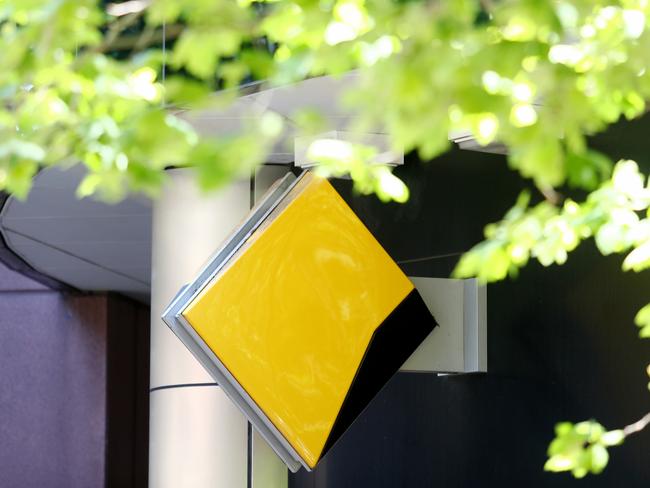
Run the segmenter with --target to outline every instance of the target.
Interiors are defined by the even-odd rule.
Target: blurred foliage
[[[622,265],[623,270],[641,271],[650,267],[650,180],[640,173],[636,162],[624,160],[614,166],[611,178],[605,181],[581,203],[566,198],[560,206],[546,200],[530,206],[530,193],[524,192],[500,222],[488,225],[485,229],[485,240],[463,255],[453,273],[458,278],[476,277],[483,283],[497,281],[514,275],[533,257],[544,266],[565,263],[569,253],[587,238],[594,238],[597,247],[603,255],[627,253]],[[569,471],[578,479],[589,473],[599,474],[609,461],[608,447],[620,444],[626,436],[644,428],[650,421],[647,415],[637,429],[630,429],[634,424],[623,429],[606,432],[600,424],[592,421],[575,424],[561,423],[556,426],[556,436],[550,445],[545,469],[552,472]],[[650,338],[650,303],[639,311],[635,319],[641,338]]]
[[[0,0],[0,189],[25,199],[36,171],[44,167],[83,164],[88,172],[77,193],[116,202],[132,190],[154,196],[165,180],[165,168],[182,165],[195,169],[200,186],[210,190],[246,174],[263,161],[284,130],[284,119],[271,112],[256,114],[242,129],[230,134],[199,134],[185,119],[186,110],[222,107],[236,99],[241,85],[263,80],[266,88],[324,75],[356,74],[345,96],[347,107],[357,114],[347,131],[387,133],[394,153],[417,152],[422,159],[430,160],[449,149],[448,133],[468,131],[481,146],[500,142],[508,147],[508,164],[539,188],[542,200],[525,192],[502,220],[485,228],[485,239],[462,258],[454,274],[458,277],[476,276],[485,283],[512,276],[532,258],[544,265],[561,264],[583,240],[593,237],[602,254],[627,253],[622,269],[640,271],[650,266],[650,187],[632,160],[615,163],[587,146],[587,138],[623,117],[630,119],[644,114],[650,93],[650,2],[643,0],[134,0],[107,3],[94,0]],[[350,174],[360,193],[375,193],[383,200],[406,201],[409,189],[386,167],[376,164],[374,148],[326,138],[313,143],[308,152],[324,175]],[[559,424],[556,439],[550,446],[547,470],[570,470],[577,476],[600,472],[607,462],[611,434],[595,423]],[[319,134],[319,115],[301,112],[289,116],[298,134]],[[635,318],[642,337],[650,337],[650,304]],[[565,185],[585,195],[579,199],[563,199],[556,189]]]
[[[310,146],[308,152],[309,159],[321,163],[314,169],[318,173],[327,177],[331,176],[340,177],[349,175],[354,182],[356,190],[363,194],[376,194],[381,201],[388,201],[392,200],[403,203],[409,199],[409,190],[401,180],[392,174],[391,170],[387,166],[380,164],[375,164],[376,149],[367,145],[355,143],[338,139],[323,139],[315,140]]]
[[[625,437],[623,430],[606,431],[599,423],[592,421],[587,421],[574,424],[567,422],[561,423],[556,426],[556,437],[550,445],[548,449],[549,458],[545,465],[546,470],[555,472],[562,471],[571,471],[576,478],[583,478],[587,473],[598,474],[607,466],[609,456],[607,448],[621,444]]]
[[[449,149],[448,132],[468,129],[481,145],[498,141],[508,146],[510,165],[545,191],[564,184],[593,191],[609,176],[611,161],[587,147],[586,136],[602,130],[621,117],[633,118],[643,113],[650,90],[650,35],[646,27],[650,8],[645,0],[596,1],[478,0],[132,0],[106,4],[93,0],[0,0],[0,132],[0,188],[25,198],[38,167],[83,162],[90,172],[79,193],[115,200],[132,190],[154,194],[164,179],[164,167],[187,164],[197,168],[204,187],[214,187],[262,162],[281,129],[279,122],[256,123],[231,136],[200,137],[170,108],[195,108],[234,98],[241,83],[262,79],[269,87],[321,75],[338,75],[354,70],[357,76],[345,99],[357,115],[350,130],[386,132],[396,153],[415,151],[428,160]],[[343,162],[324,156],[322,171],[352,171],[359,190],[403,202],[406,190],[379,168],[363,169],[369,160],[357,149],[353,160]],[[169,76],[163,83],[161,65],[164,60]],[[217,88],[227,88],[219,97],[209,96]],[[307,130],[296,115],[298,131]],[[161,54],[162,36],[169,50]],[[249,151],[233,148],[249,143]]]
[[[485,230],[486,240],[476,246],[462,257],[454,273],[459,278],[476,276],[483,282],[497,281],[514,274],[532,258],[537,259],[542,265],[563,264],[567,259],[568,253],[576,248],[582,240],[593,237],[598,248],[603,255],[628,252],[623,264],[623,270],[640,271],[650,267],[650,220],[648,211],[650,204],[650,185],[645,176],[641,174],[635,161],[619,161],[614,167],[612,177],[604,182],[581,203],[566,198],[562,205],[556,205],[546,200],[530,207],[530,193],[522,193],[514,207],[508,211],[502,221],[487,226]],[[638,320],[645,322],[650,321],[650,309],[641,313]]]

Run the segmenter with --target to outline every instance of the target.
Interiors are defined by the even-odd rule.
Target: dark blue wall
[[[301,472],[291,477],[291,488],[471,487],[646,487],[650,481],[650,431],[629,439],[624,446],[613,449],[611,463],[603,474],[577,482],[568,475],[544,473],[545,452],[557,421],[596,418],[611,429],[632,422],[650,409],[645,368],[650,359],[650,343],[639,340],[633,321],[635,311],[650,300],[650,274],[621,273],[621,256],[601,258],[591,242],[583,244],[562,267],[545,268],[531,263],[515,280],[488,286],[488,374],[464,376],[398,373],[312,473]],[[347,182],[338,182],[336,186],[397,261],[430,256],[438,257],[415,263],[401,263],[408,275],[448,277],[460,253],[480,240],[484,224],[498,220],[513,203],[524,182],[508,169],[502,156],[455,151],[426,165],[413,160],[398,171],[411,188],[412,198],[406,205],[383,205],[372,198],[354,197]],[[595,143],[612,154],[649,161],[643,147],[645,128],[629,124],[612,131]]]

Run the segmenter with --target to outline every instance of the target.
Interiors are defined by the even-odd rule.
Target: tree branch
[[[118,39],[121,33],[136,22],[143,14],[145,10],[140,10],[123,16],[116,21],[109,25],[104,41],[95,48],[92,52],[101,53],[109,51],[113,47],[113,43]]]
[[[146,48],[151,45],[156,44],[162,41],[162,31],[161,27],[156,29],[152,29],[150,33],[146,31],[141,34],[131,35],[133,34],[126,34],[115,39],[111,45],[111,50],[118,51],[124,51],[132,49],[138,51]],[[183,32],[184,28],[183,24],[172,24],[166,26],[165,33],[165,40],[168,41],[175,39]]]
[[[561,195],[551,187],[545,187],[537,186],[540,192],[548,202],[554,205],[558,205],[562,199]]]
[[[492,0],[480,0],[481,5],[484,11],[488,14],[489,14],[493,11],[494,7]]]
[[[650,411],[646,415],[639,420],[631,424],[626,426],[622,430],[626,437],[630,435],[638,432],[642,430],[647,427],[650,423]]]

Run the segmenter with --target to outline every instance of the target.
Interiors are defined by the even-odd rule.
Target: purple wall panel
[[[89,295],[60,293],[0,265],[0,488],[130,488],[147,487],[149,363],[149,315],[147,307],[118,295]]]
[[[0,292],[0,487],[5,488],[52,488],[101,487],[104,483],[106,407],[106,296],[65,297],[55,291]]]
[[[9,291],[43,290],[44,291],[49,290],[46,286],[6,267],[0,262],[0,292]]]

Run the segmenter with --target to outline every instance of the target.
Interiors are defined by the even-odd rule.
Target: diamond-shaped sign
[[[165,312],[163,319],[200,361],[290,468],[294,472],[302,465],[311,470],[314,466],[435,326],[435,322],[413,285],[328,182],[309,171],[296,178],[290,174],[275,186],[190,285],[183,288]]]

